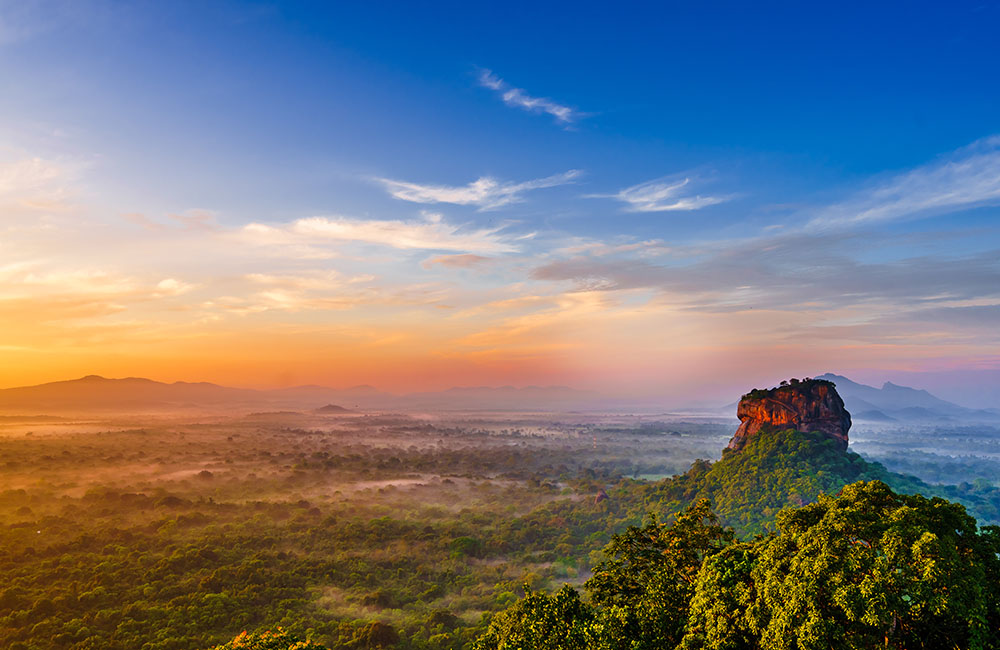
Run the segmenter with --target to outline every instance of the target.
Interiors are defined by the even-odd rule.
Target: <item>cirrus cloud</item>
[[[631,212],[692,211],[727,201],[732,197],[694,194],[690,190],[693,182],[692,177],[666,177],[648,181],[625,188],[614,194],[599,194],[587,195],[587,198],[613,198],[626,204],[625,210]]]
[[[518,183],[503,182],[488,176],[482,177],[463,186],[455,186],[422,184],[383,178],[375,179],[385,187],[391,196],[398,199],[422,204],[441,203],[476,206],[481,210],[490,210],[523,200],[522,195],[531,190],[554,187],[571,183],[582,174],[582,170],[570,170],[563,173]]]
[[[1000,136],[995,135],[977,141],[933,162],[894,176],[849,199],[823,209],[808,223],[808,227],[848,226],[943,214],[949,212],[988,205],[1000,205]]]
[[[511,238],[502,232],[508,224],[490,228],[471,229],[445,222],[439,215],[429,215],[424,221],[358,219],[340,216],[328,217],[321,216],[302,218],[286,224],[276,226],[259,223],[250,223],[241,229],[242,236],[255,244],[272,245],[314,246],[338,242],[355,242],[408,250],[434,250],[476,253],[504,253],[517,251]]]
[[[470,268],[481,265],[489,261],[492,258],[474,254],[456,254],[454,255],[442,255],[431,258],[423,262],[422,265],[425,269],[429,269],[436,265],[438,265],[449,268],[456,268],[463,269]]]
[[[505,103],[509,106],[530,112],[550,115],[560,124],[567,128],[571,125],[585,116],[582,112],[547,98],[530,96],[525,90],[511,86],[488,69],[482,69],[478,77],[478,81],[481,86],[497,92]]]

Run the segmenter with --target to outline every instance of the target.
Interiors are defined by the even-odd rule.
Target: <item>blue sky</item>
[[[3,294],[15,314],[36,314],[40,328],[5,322],[8,362],[40,370],[1,378],[8,386],[84,370],[249,384],[369,382],[400,390],[468,383],[558,383],[679,395],[697,394],[727,372],[734,386],[831,371],[867,379],[995,376],[1000,315],[1000,152],[999,3],[769,4],[626,4],[444,3],[0,2],[0,211]],[[235,362],[233,349],[196,369],[171,360],[202,359],[217,341],[236,338],[253,347],[265,340],[281,353]],[[305,341],[334,358],[350,350],[353,360],[337,372],[319,369]]]

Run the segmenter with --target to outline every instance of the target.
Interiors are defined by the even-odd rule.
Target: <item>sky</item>
[[[562,385],[673,404],[717,401],[778,380],[832,372],[875,384],[890,380],[927,389],[969,406],[1000,405],[1000,3],[388,3],[148,2],[0,0],[0,388],[92,375],[213,382],[246,387],[373,385],[396,393],[478,385]]]

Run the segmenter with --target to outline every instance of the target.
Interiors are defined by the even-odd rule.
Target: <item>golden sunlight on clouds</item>
[[[252,222],[243,228],[243,234],[248,240],[258,244],[315,245],[321,242],[357,242],[386,246],[401,249],[448,250],[478,253],[492,253],[513,252],[515,249],[502,232],[503,226],[493,228],[472,230],[445,223],[437,213],[427,213],[423,221],[381,220],[367,220],[344,217],[314,217],[299,219],[285,226],[274,226]]]
[[[966,274],[968,263],[939,266],[921,285],[941,310],[967,310],[970,325],[936,327],[907,315],[921,307],[908,296],[894,297],[893,274],[928,273],[917,266],[885,267],[886,289],[872,288],[870,268],[840,266],[840,275],[799,276],[787,283],[785,265],[828,258],[839,241],[795,234],[678,247],[656,239],[600,241],[548,234],[542,242],[502,221],[486,226],[467,225],[438,213],[411,211],[391,220],[322,215],[268,222],[235,218],[200,208],[155,216],[135,212],[107,216],[95,207],[76,206],[67,214],[68,196],[83,196],[72,168],[31,156],[0,163],[0,333],[0,384],[8,386],[95,374],[264,386],[310,383],[344,386],[366,383],[397,392],[476,384],[562,384],[635,395],[697,394],[701,386],[719,384],[721,374],[733,375],[741,387],[751,375],[765,383],[778,376],[873,367],[908,369],[958,359],[974,360],[992,354],[994,339],[982,336],[973,319],[996,306],[992,299],[938,295],[939,276]],[[766,266],[761,249],[782,263]]]
[[[241,386],[268,386],[308,383],[342,386],[371,383],[387,390],[408,391],[481,384],[567,384],[645,396],[663,391],[696,392],[701,385],[719,385],[720,372],[765,374],[798,373],[805,364],[816,371],[877,363],[892,367],[903,357],[911,363],[957,353],[982,354],[981,346],[943,343],[915,349],[903,341],[878,346],[801,338],[794,333],[821,320],[817,314],[762,310],[704,313],[691,311],[647,290],[579,291],[511,294],[509,289],[484,292],[479,302],[468,292],[433,283],[415,285],[382,283],[376,278],[329,271],[289,273],[249,273],[233,278],[206,277],[197,284],[172,277],[146,278],[95,271],[48,271],[23,264],[0,271],[0,329],[5,333],[0,383],[9,386],[97,373],[112,376],[141,375],[163,380],[205,380]],[[440,305],[457,302],[462,307],[441,311]],[[213,294],[238,289],[235,295]]]

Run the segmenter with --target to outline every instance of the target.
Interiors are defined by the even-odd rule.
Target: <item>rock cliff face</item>
[[[781,430],[792,428],[805,432],[821,432],[826,434],[846,450],[848,443],[848,431],[851,425],[851,418],[832,382],[812,379],[780,386],[769,390],[755,390],[743,396],[738,406],[737,414],[741,424],[728,445],[730,449],[738,450],[744,447],[748,439],[760,432],[762,428]]]

